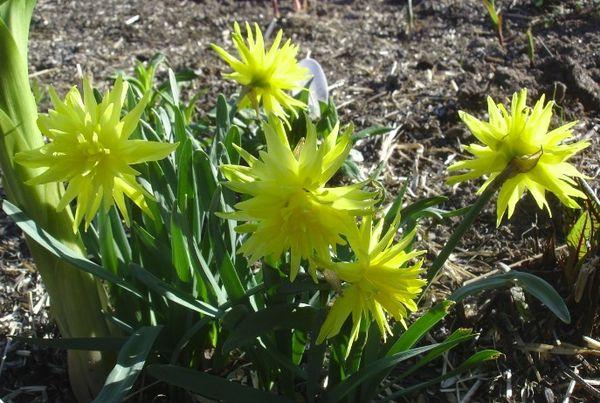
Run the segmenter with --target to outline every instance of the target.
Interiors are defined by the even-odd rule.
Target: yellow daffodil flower
[[[288,92],[300,90],[303,84],[310,76],[308,69],[299,66],[296,58],[298,51],[298,46],[292,45],[289,39],[280,47],[283,33],[279,31],[271,47],[266,51],[264,40],[260,29],[256,23],[254,35],[250,26],[246,23],[247,38],[244,40],[238,23],[236,21],[232,38],[239,54],[239,59],[233,56],[217,45],[213,44],[211,46],[219,55],[234,71],[224,77],[234,80],[244,87],[241,95],[240,108],[251,106],[258,110],[259,104],[262,103],[265,111],[287,121],[286,109],[296,114],[295,108],[306,109],[306,104],[292,97]]]
[[[339,235],[354,224],[354,215],[369,214],[374,203],[371,193],[361,190],[362,184],[337,187],[326,187],[327,183],[338,170],[350,152],[352,145],[349,133],[344,133],[338,140],[338,125],[318,146],[316,128],[308,121],[306,139],[292,152],[281,120],[271,115],[271,120],[263,125],[268,151],[261,151],[258,159],[238,147],[238,151],[249,166],[223,165],[221,170],[227,179],[226,186],[251,197],[236,204],[237,211],[220,216],[247,222],[236,229],[249,235],[239,250],[252,262],[266,256],[278,258],[289,249],[291,256],[291,279],[296,278],[302,258],[309,259],[315,254],[328,255],[330,245],[344,242]],[[311,268],[311,273],[315,279],[315,270]]]
[[[409,312],[418,310],[415,301],[426,281],[420,278],[422,259],[412,265],[408,262],[426,252],[421,250],[406,251],[416,233],[416,229],[402,238],[399,243],[393,244],[398,225],[394,222],[382,237],[384,219],[380,220],[374,228],[371,217],[363,217],[362,224],[347,236],[356,257],[354,262],[331,262],[325,266],[334,272],[338,278],[347,284],[342,288],[341,295],[336,298],[317,338],[317,343],[337,335],[348,317],[352,316],[353,323],[350,339],[350,344],[358,337],[361,321],[369,317],[376,322],[384,339],[392,332],[386,316],[386,312],[397,321],[403,323]]]
[[[153,197],[134,178],[140,174],[129,165],[163,159],[176,148],[177,144],[152,142],[143,140],[129,140],[130,136],[136,128],[147,103],[147,96],[131,111],[121,118],[122,107],[127,93],[128,85],[120,76],[116,81],[113,89],[107,93],[98,105],[94,96],[93,90],[88,80],[83,81],[83,99],[77,87],[73,87],[62,101],[51,88],[50,93],[54,109],[39,117],[37,125],[50,142],[39,148],[18,153],[15,158],[18,163],[31,168],[45,168],[43,172],[29,181],[30,186],[54,182],[69,182],[58,206],[60,211],[76,198],[77,202],[73,231],[76,232],[84,217],[86,230],[101,205],[107,211],[115,202],[128,225],[129,219],[124,197],[128,197],[147,214],[151,215],[145,199]]]
[[[550,210],[545,194],[546,190],[555,194],[564,205],[573,208],[579,207],[573,197],[585,198],[584,193],[574,187],[574,177],[585,177],[567,160],[576,153],[588,146],[588,142],[582,141],[567,143],[562,143],[573,136],[572,128],[577,122],[571,122],[548,132],[552,114],[553,101],[544,104],[545,96],[541,97],[532,109],[526,106],[527,90],[524,89],[513,95],[510,113],[502,104],[497,104],[488,96],[488,106],[489,122],[482,121],[460,110],[459,115],[471,132],[484,145],[474,144],[464,147],[475,158],[455,163],[448,168],[449,171],[466,170],[467,172],[451,177],[448,182],[452,184],[487,175],[487,179],[477,193],[481,193],[511,162],[516,168],[517,173],[502,184],[497,201],[497,226],[508,208],[508,219],[512,216],[517,203],[526,191],[530,192],[540,208]]]

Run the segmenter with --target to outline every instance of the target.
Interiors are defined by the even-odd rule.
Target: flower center
[[[309,191],[303,189],[292,194],[281,211],[281,217],[286,231],[290,231],[296,233],[310,233],[321,228],[320,218],[315,205],[316,201],[314,200],[310,191]]]
[[[98,134],[95,131],[89,138],[80,133],[78,136],[78,148],[81,154],[87,162],[96,165],[102,161],[106,157],[110,154],[110,149],[104,146],[100,140]]]
[[[255,70],[252,75],[252,80],[248,86],[253,87],[267,89],[271,86],[270,82],[271,76],[268,71],[260,70]]]

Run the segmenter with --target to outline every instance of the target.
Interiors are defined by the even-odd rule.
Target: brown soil
[[[390,155],[383,181],[392,192],[411,175],[410,199],[446,194],[450,198],[443,208],[454,209],[474,202],[477,183],[451,188],[445,184],[447,163],[460,156],[459,146],[473,139],[457,118],[458,109],[484,116],[486,94],[503,101],[519,88],[530,88],[530,100],[544,93],[558,102],[560,115],[553,124],[577,119],[576,134],[592,143],[577,159],[578,167],[588,175],[592,188],[598,188],[600,112],[600,6],[598,1],[545,0],[540,8],[531,1],[496,0],[504,12],[504,47],[500,46],[480,0],[414,0],[414,23],[408,27],[406,1],[361,0],[351,1],[312,0],[308,13],[291,13],[291,1],[281,0],[284,17],[276,23],[301,46],[303,56],[309,52],[325,69],[344,123],[352,121],[360,128],[376,124],[397,127],[396,135],[388,145],[379,138],[366,140],[359,145],[365,170],[375,167],[382,155]],[[53,84],[61,91],[76,83],[78,66],[102,83],[120,69],[130,72],[135,59],[146,60],[156,52],[164,52],[174,70],[189,69],[198,75],[190,90],[209,89],[197,106],[202,111],[210,109],[218,92],[232,93],[234,87],[218,78],[225,67],[208,48],[211,42],[230,44],[228,33],[234,20],[258,22],[264,29],[273,20],[269,1],[164,0],[156,2],[140,0],[72,1],[40,0],[32,25],[31,73],[42,86]],[[472,327],[483,335],[470,349],[494,346],[506,354],[496,365],[483,368],[476,377],[429,389],[422,397],[435,401],[459,400],[476,384],[475,401],[537,400],[551,402],[550,395],[562,400],[571,379],[568,374],[575,368],[584,379],[600,379],[600,361],[594,356],[562,356],[523,352],[513,342],[556,344],[557,340],[583,346],[582,335],[599,338],[597,322],[585,315],[590,305],[570,303],[573,325],[560,325],[545,308],[528,298],[530,309],[524,314],[510,291],[493,291],[457,309],[457,313],[434,338],[459,326]],[[489,206],[454,255],[432,294],[437,299],[469,279],[498,268],[498,262],[512,264],[546,250],[549,238],[564,244],[561,219],[570,219],[570,214],[556,214],[553,222],[528,199],[520,203],[511,222],[495,228],[494,206]],[[45,309],[33,310],[44,294],[20,235],[4,216],[0,216],[0,308],[0,333],[43,336],[52,328]],[[7,348],[8,356],[1,374],[1,396],[23,385],[46,385],[51,400],[70,398],[65,388],[62,355],[35,350],[29,357],[16,342]],[[533,259],[518,266],[550,281],[566,298],[571,294],[554,259]],[[432,225],[421,233],[433,257],[455,225],[455,221]],[[593,394],[578,382],[573,395],[576,401],[593,401]],[[530,25],[535,39],[535,60],[528,60],[526,30]],[[448,364],[455,364],[467,350],[448,356]],[[32,368],[39,370],[39,375],[24,379],[23,374],[33,374]],[[7,344],[3,337],[0,350]]]

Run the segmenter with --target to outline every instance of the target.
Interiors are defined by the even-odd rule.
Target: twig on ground
[[[570,402],[570,398],[573,392],[576,385],[576,384],[575,380],[571,380],[568,387],[563,400],[562,403],[568,403]]]
[[[513,397],[512,382],[512,372],[509,368],[504,374],[504,376],[506,380],[506,390],[505,394],[507,401],[511,401]]]
[[[461,403],[466,403],[470,402],[481,385],[482,384],[482,380],[481,379],[477,379],[476,381],[471,387],[465,395],[460,402]]]
[[[511,264],[508,266],[512,269],[522,268],[522,267],[530,264],[538,260],[540,260],[544,258],[545,254],[544,253],[540,253],[521,260]],[[568,245],[564,244],[566,245],[561,245],[557,247],[554,249],[555,253],[566,249]]]
[[[0,374],[1,376],[4,366],[7,356],[8,350],[10,346],[11,342],[11,340],[9,337],[6,341],[5,348],[4,348],[2,356],[0,360]]]
[[[591,200],[593,200],[597,208],[600,208],[600,200],[593,189],[591,187],[586,180],[582,178],[578,178],[578,181],[584,192]]]
[[[579,383],[579,384],[597,399],[600,399],[600,390],[597,389],[579,375],[576,370],[572,370],[561,361],[560,360],[562,368],[565,375],[572,379],[571,383],[569,385],[569,389],[572,392],[571,384],[575,382]]]
[[[521,343],[517,341],[516,346],[520,349],[524,351],[536,352],[541,353],[547,353],[559,355],[578,355],[576,354],[600,356],[600,351],[576,346],[567,346],[563,345],[559,346],[541,343]]]
[[[600,341],[594,339],[588,336],[583,336],[583,339],[589,348],[593,349],[600,350]]]
[[[53,67],[51,68],[45,69],[34,72],[29,75],[29,78],[33,78],[48,74],[58,70],[60,69],[57,67]]]

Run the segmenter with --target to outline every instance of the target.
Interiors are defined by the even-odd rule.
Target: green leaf
[[[352,141],[355,142],[359,140],[364,138],[369,137],[380,135],[388,133],[393,130],[392,128],[379,126],[373,126],[355,133],[351,137]]]
[[[190,392],[195,393],[207,398],[228,402],[238,402],[242,400],[246,403],[290,403],[292,401],[282,397],[233,382],[229,381],[225,378],[173,365],[151,365],[148,369],[148,373],[155,378],[184,389]]]
[[[404,371],[402,373],[398,379],[403,379],[416,371],[435,359],[446,353],[461,343],[471,339],[476,336],[471,329],[458,329],[445,339],[445,344],[439,347],[433,349],[415,364]]]
[[[131,246],[127,237],[126,231],[123,225],[123,223],[116,209],[117,208],[112,207],[109,212],[109,217],[111,225],[112,235],[115,245],[118,259],[123,262],[127,264],[131,261]]]
[[[307,336],[307,332],[304,332],[296,329],[292,333],[292,349],[291,353],[292,357],[292,361],[295,365],[299,366],[301,362],[308,344]],[[314,317],[312,319],[314,322]]]
[[[366,380],[388,370],[401,362],[436,348],[440,348],[444,346],[456,342],[453,340],[441,343],[415,348],[384,357],[365,366],[329,390],[325,395],[324,401],[333,403],[339,401],[362,384]]]
[[[219,186],[213,196],[210,209],[211,213],[208,218],[208,222],[210,243],[215,257],[216,264],[219,269],[219,273],[224,286],[230,298],[235,299],[243,297],[245,293],[244,289],[230,254],[223,239],[224,235],[223,224],[220,218],[215,215],[215,213],[221,211],[222,204],[222,196],[221,189]]]
[[[168,72],[170,87],[172,97],[175,105],[179,105],[180,101],[180,94],[178,85],[177,80],[175,76],[175,74],[172,69],[169,69]]]
[[[389,356],[410,349],[441,320],[447,315],[454,302],[452,301],[445,300],[430,309],[412,324],[400,336],[389,349],[386,355]]]
[[[353,181],[360,182],[364,181],[365,179],[357,163],[349,159],[348,159],[342,164],[341,170],[345,175]]]
[[[402,209],[400,213],[403,221],[404,221],[410,218],[413,219],[417,219],[423,216],[429,215],[433,215],[440,219],[443,217],[438,212],[443,210],[436,209],[432,209],[432,207],[436,206],[448,200],[446,196],[434,196],[436,197],[431,197],[420,200]]]
[[[241,146],[241,134],[239,128],[236,126],[232,126],[229,130],[223,142],[227,151],[231,164],[239,164],[240,158],[238,151],[234,148],[234,144],[240,146]]]
[[[410,182],[410,178],[407,178],[401,188],[390,207],[386,213],[384,217],[384,222],[383,233],[386,233],[388,231],[389,227],[397,216],[402,207],[404,196],[408,188]]]
[[[500,23],[500,18],[499,14],[496,9],[494,0],[482,0],[484,5],[488,12],[488,14],[493,23],[497,28]]]
[[[174,205],[174,210],[171,215],[170,227],[171,243],[171,259],[175,267],[178,278],[183,282],[187,283],[191,281],[191,274],[190,270],[191,266],[191,256],[185,234],[189,232],[186,230],[187,224],[178,207]]]
[[[101,351],[115,351],[120,349],[127,340],[126,338],[118,337],[101,337],[79,338],[62,338],[48,339],[11,336],[12,339],[18,341],[32,345],[48,348],[72,350]]]
[[[274,362],[279,365],[280,369],[290,371],[286,374],[291,377],[295,376],[303,380],[307,380],[308,376],[304,370],[293,362],[273,343],[266,341],[265,346],[257,349],[257,354],[260,358],[261,363],[258,363],[255,358],[254,362],[257,366],[266,363],[265,357],[269,357]],[[268,366],[272,367],[269,362]]]
[[[324,361],[327,350],[327,343],[322,343],[318,345],[312,343],[309,348],[306,354],[307,366],[307,397],[309,402],[314,402],[316,396],[321,388],[321,376],[324,371]],[[313,330],[313,335],[318,334],[319,328],[315,326]],[[316,322],[320,324],[324,321],[322,317],[318,320]],[[324,316],[322,312],[320,316]]]
[[[465,233],[471,226],[482,210],[504,181],[514,173],[515,169],[513,165],[509,164],[494,180],[483,192],[469,209],[463,218],[433,262],[427,272],[427,285],[423,291],[419,300],[425,295],[432,282],[444,265],[449,256],[458,244]]]
[[[587,210],[584,210],[567,235],[567,243],[569,247],[577,253],[577,258],[582,259],[588,251],[589,246],[589,242],[592,236],[593,231],[598,230],[595,227],[593,218]]]
[[[221,137],[218,139],[219,141],[223,139],[225,135],[229,130],[231,124],[229,112],[230,114],[229,106],[225,97],[221,94],[217,98],[216,115],[216,121],[217,127],[220,132]]]
[[[144,228],[134,221],[132,224],[132,229],[136,240],[139,241],[139,246],[143,255],[142,261],[149,261],[153,262],[153,265],[160,267],[171,267],[172,263],[170,259],[170,253],[165,256],[164,252],[170,250],[170,246],[166,242],[168,239],[163,242],[158,240]]]
[[[23,232],[39,245],[55,256],[70,263],[75,267],[93,275],[108,282],[116,285],[128,291],[137,297],[142,298],[141,293],[131,284],[121,279],[97,264],[81,256],[64,245],[40,227],[37,223],[30,219],[17,207],[4,199],[2,207],[6,214],[11,217]]]
[[[12,35],[17,46],[22,54],[24,60],[27,60],[28,54],[28,40],[31,17],[37,0],[21,0],[15,1],[13,0],[4,5],[5,1],[0,2],[0,18]]]
[[[402,333],[391,345],[387,351],[386,356],[390,356],[407,350],[413,347],[438,323],[449,313],[450,308],[454,305],[453,301],[445,300],[431,308],[420,317],[403,332],[400,328],[401,324],[397,324],[394,334]],[[380,384],[391,372],[392,368],[380,373],[367,381],[361,387],[361,400],[366,401],[371,400],[374,396]]]
[[[155,341],[162,329],[162,325],[152,327],[142,327],[132,334],[120,351],[117,359],[117,363],[107,378],[104,386],[93,403],[110,403],[123,401],[124,398],[131,389],[144,366],[147,358]]]
[[[193,175],[191,167],[192,163],[192,157],[193,151],[191,139],[187,138],[179,145],[177,152],[177,174],[178,178],[177,189],[177,200],[178,206],[181,211],[187,211],[188,201],[194,198]]]
[[[317,310],[309,306],[299,307],[294,304],[286,304],[271,306],[266,308],[249,314],[232,330],[230,335],[225,342],[223,346],[224,352],[228,352],[235,348],[254,342],[256,338],[266,333],[274,330],[291,329],[298,329],[307,331],[312,329]]]
[[[171,355],[170,363],[172,364],[176,363],[180,355],[184,348],[188,345],[191,340],[193,336],[203,329],[209,322],[210,318],[208,317],[204,317],[199,320],[185,332],[185,334],[181,337]]]
[[[219,286],[217,278],[213,273],[202,255],[198,245],[199,243],[194,239],[191,240],[192,243],[191,248],[192,259],[194,272],[200,276],[206,287],[210,287],[209,289],[216,298],[218,306],[227,302],[227,293]]]
[[[170,301],[187,308],[201,313],[211,317],[217,316],[218,310],[213,306],[202,301],[197,300],[156,277],[140,266],[134,263],[131,263],[130,268],[134,276],[143,283],[150,289]]]
[[[511,271],[510,272],[487,277],[464,286],[458,289],[448,298],[457,302],[468,296],[487,289],[495,289],[501,287],[510,287],[515,285],[519,286],[543,303],[561,320],[566,323],[570,323],[570,313],[564,301],[552,286],[544,280],[532,274],[523,272]]]
[[[193,181],[197,189],[202,191],[196,193],[196,197],[199,199],[200,205],[203,211],[208,211],[210,207],[212,198],[217,188],[217,168],[211,163],[210,158],[203,150],[195,150],[193,154]]]
[[[226,291],[230,298],[235,299],[241,298],[245,295],[245,291],[236,270],[232,260],[228,252],[224,252],[220,260],[217,260],[219,269],[220,276]]]
[[[101,208],[98,214],[99,238],[98,237],[99,242],[102,264],[102,266],[109,269],[113,274],[118,275],[119,271],[119,263],[117,255],[116,246],[112,234],[111,220],[109,219],[108,212]]]
[[[483,350],[476,353],[471,356],[460,365],[453,370],[433,379],[415,385],[401,390],[394,393],[381,400],[380,402],[386,402],[416,391],[428,386],[436,384],[444,380],[458,375],[474,367],[478,366],[487,361],[496,359],[502,354],[498,351],[489,349],[490,350]]]

